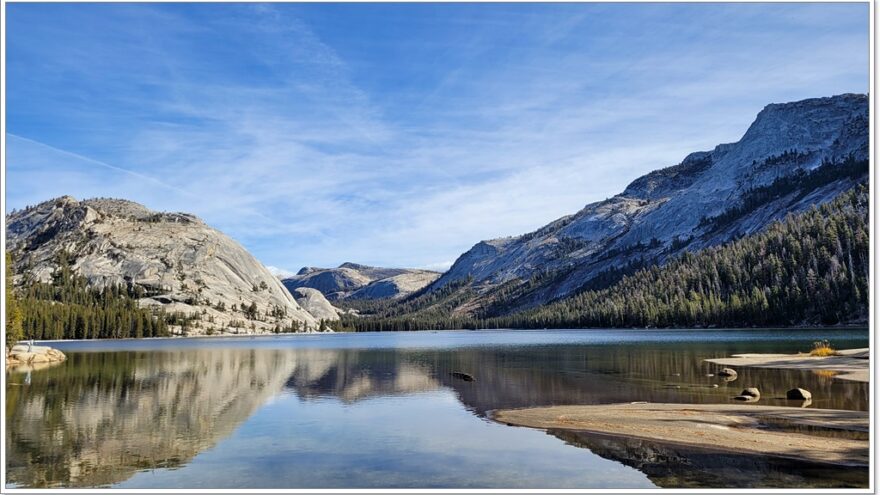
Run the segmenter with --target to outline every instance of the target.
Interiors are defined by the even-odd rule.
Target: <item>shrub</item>
[[[813,347],[810,353],[811,356],[815,356],[822,357],[835,355],[836,351],[832,347],[828,340],[814,342]]]

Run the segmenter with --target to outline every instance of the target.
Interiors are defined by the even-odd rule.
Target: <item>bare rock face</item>
[[[66,359],[66,355],[62,352],[56,349],[46,346],[39,346],[26,344],[17,344],[7,351],[6,358],[6,366],[7,370],[22,371],[36,370],[51,366],[55,364],[59,364]]]
[[[858,162],[868,158],[868,99],[866,95],[848,94],[766,106],[739,141],[688,155],[680,164],[650,173],[632,182],[620,195],[585,206],[581,211],[557,220],[533,232],[519,236],[482,241],[460,256],[449,270],[430,286],[430,291],[468,280],[470,285],[486,293],[503,284],[538,278],[545,281],[533,288],[525,307],[568,296],[608,273],[635,265],[661,264],[684,251],[695,251],[760,231],[768,224],[831,199],[867,176],[867,168],[844,166],[849,157]]]
[[[352,299],[377,299],[400,298],[410,294],[421,289],[437,279],[440,275],[439,273],[419,270],[412,270],[394,276],[376,280],[353,292],[348,297]]]
[[[339,319],[339,311],[334,307],[330,303],[319,290],[305,287],[301,287],[291,291],[298,304],[302,307],[316,319],[321,320],[335,321]]]
[[[355,299],[376,299],[401,298],[423,288],[438,278],[440,274],[436,272],[425,270],[374,267],[352,263],[344,263],[336,268],[327,268],[304,267],[296,275],[282,280],[283,284],[292,292],[301,287],[316,289],[331,301],[348,298]]]
[[[317,320],[300,306],[277,279],[258,261],[238,243],[194,216],[183,213],[158,213],[134,202],[112,199],[97,199],[78,201],[68,195],[10,214],[6,220],[8,245],[14,254],[19,284],[27,277],[48,282],[57,267],[58,254],[67,252],[73,272],[88,278],[90,285],[100,287],[111,284],[141,286],[148,295],[139,301],[142,306],[163,308],[166,313],[202,314],[190,333],[268,333],[279,327],[286,329],[294,326],[301,331],[317,329]],[[256,305],[256,315],[247,315],[244,309]]]

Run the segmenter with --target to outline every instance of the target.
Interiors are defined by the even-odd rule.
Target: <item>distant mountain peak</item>
[[[319,268],[307,267],[300,270],[297,275],[283,279],[283,283],[292,293],[301,288],[317,289],[330,300],[350,299],[382,299],[403,297],[424,287],[441,275],[430,270],[375,267],[346,261],[336,268]]]
[[[521,236],[480,241],[456,260],[452,267],[430,286],[430,291],[468,280],[472,286],[491,293],[493,287],[527,281],[531,288],[523,304],[538,304],[574,293],[587,284],[635,266],[659,264],[685,250],[698,250],[756,232],[777,219],[829,200],[862,180],[868,169],[861,166],[868,157],[868,98],[864,94],[846,94],[766,105],[739,141],[688,154],[679,164],[650,172],[632,181],[620,195],[585,206],[581,211],[558,219],[530,233]],[[469,301],[468,308],[480,307]]]
[[[74,272],[84,277],[91,286],[101,287],[110,285],[137,286],[144,289],[145,297],[139,300],[140,305],[164,309],[166,314],[179,313],[198,319],[199,324],[189,330],[195,333],[214,332],[263,333],[297,324],[301,330],[306,326],[316,330],[317,320],[303,309],[272,274],[238,243],[191,214],[155,212],[134,201],[104,198],[97,198],[79,201],[70,196],[63,196],[12,213],[6,217],[8,247],[15,255],[16,272],[38,281],[50,281],[57,267],[60,253],[67,253]]]
[[[344,262],[337,267],[340,268],[346,268],[354,270],[367,270],[374,269],[374,267],[366,265],[356,263],[352,262]]]

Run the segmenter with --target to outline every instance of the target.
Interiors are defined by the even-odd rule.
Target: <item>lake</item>
[[[247,338],[212,338],[59,342],[50,344],[68,354],[64,364],[31,373],[6,373],[7,482],[10,487],[213,488],[372,488],[376,487],[475,488],[613,488],[766,486],[770,488],[868,486],[867,469],[834,468],[746,455],[722,454],[620,438],[556,433],[502,425],[486,418],[492,409],[569,404],[596,404],[638,401],[689,403],[727,403],[746,386],[758,386],[763,394],[759,404],[786,406],[785,391],[797,385],[813,392],[811,407],[868,410],[869,384],[834,380],[827,373],[740,368],[736,382],[709,375],[721,368],[702,360],[736,353],[809,351],[814,341],[828,338],[836,348],[868,347],[868,329],[788,330],[601,330],[473,331],[300,335]]]

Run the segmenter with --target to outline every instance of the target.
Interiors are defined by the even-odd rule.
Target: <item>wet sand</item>
[[[868,412],[748,405],[708,404],[666,404],[632,403],[623,404],[576,406],[561,406],[493,411],[491,417],[496,421],[510,425],[552,430],[581,431],[616,435],[668,443],[715,449],[720,451],[765,455],[821,463],[856,466],[867,466],[869,462],[869,421]]]
[[[834,378],[868,383],[870,374],[869,363],[869,348],[836,351],[838,355],[823,357],[811,356],[807,354],[737,354],[729,358],[721,358],[709,359],[705,361],[720,365],[734,367],[752,367],[786,369],[812,370],[819,370],[835,372]]]

